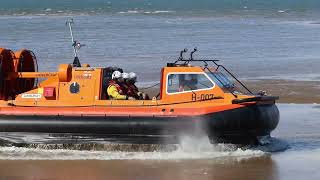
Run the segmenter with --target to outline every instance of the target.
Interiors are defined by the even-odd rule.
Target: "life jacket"
[[[123,95],[128,95],[129,87],[127,84],[127,83],[124,82],[122,83],[117,84],[120,86],[123,93]]]
[[[115,86],[116,87],[119,94],[124,95],[125,95],[123,88],[116,82],[114,80],[110,80],[108,84],[108,88],[110,86]]]
[[[137,99],[141,98],[138,96],[138,92],[139,92],[137,87],[133,84],[127,83],[127,88],[128,86],[127,92],[126,92],[128,96],[133,97]]]

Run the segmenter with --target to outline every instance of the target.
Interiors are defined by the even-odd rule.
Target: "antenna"
[[[190,60],[193,60],[193,54],[197,51],[197,47],[193,48],[195,49],[190,53]]]
[[[72,24],[74,24],[74,22],[72,18],[66,21],[66,25],[70,26],[69,27],[69,29],[71,37],[72,44],[74,51],[74,57],[73,66],[76,67],[81,67],[81,64],[78,57],[77,52],[82,46],[85,46],[74,40],[73,32],[72,28]]]

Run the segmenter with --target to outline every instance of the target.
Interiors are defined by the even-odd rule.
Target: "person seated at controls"
[[[139,90],[135,84],[137,82],[137,78],[136,73],[132,72],[130,74],[129,72],[129,77],[125,79],[126,85],[128,87],[127,91],[127,95],[130,96],[134,97],[134,98],[142,100],[146,100],[150,99],[148,95],[144,93],[139,91]]]
[[[132,100],[135,98],[125,95],[124,89],[121,86],[122,83],[124,83],[124,79],[122,77],[122,73],[118,71],[114,71],[112,75],[112,79],[109,83],[109,85],[107,89],[107,92],[110,99],[121,100]]]
[[[187,74],[187,75],[182,76],[182,78],[178,80],[180,81],[179,92],[188,91],[196,90],[197,89],[196,84],[197,86],[197,78],[196,76]]]

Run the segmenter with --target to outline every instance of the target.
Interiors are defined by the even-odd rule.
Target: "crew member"
[[[129,78],[129,73],[123,72],[122,74],[123,82],[120,83],[119,85],[120,85],[122,89],[124,94],[129,96],[132,97],[136,97],[131,95],[133,94],[128,94],[129,87],[127,83],[127,82]]]
[[[192,75],[188,74],[184,75],[180,75],[179,77],[179,81],[180,85],[179,88],[179,92],[196,90],[198,88],[196,87],[197,81],[197,76]]]
[[[135,97],[137,99],[141,99],[148,100],[149,98],[150,97],[146,94],[139,91],[135,84],[137,80],[137,77],[135,73],[134,72],[130,72],[132,73],[129,73],[129,77],[130,78],[126,79],[127,88],[128,86],[127,95],[130,96]]]
[[[112,99],[119,100],[131,100],[135,98],[125,95],[123,90],[120,84],[124,82],[123,78],[122,77],[122,73],[118,71],[114,71],[112,75],[112,79],[109,83],[109,85],[107,89],[108,96]]]

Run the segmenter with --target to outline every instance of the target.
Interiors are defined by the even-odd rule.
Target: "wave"
[[[3,160],[170,160],[193,159],[212,159],[226,157],[232,157],[236,158],[240,160],[255,157],[259,157],[265,155],[265,153],[261,151],[257,150],[246,150],[238,149],[234,151],[216,152],[212,151],[210,152],[206,152],[196,153],[179,151],[169,152],[123,152],[101,151],[86,151],[70,150],[60,149],[48,150],[33,148],[9,147],[0,147],[0,159]]]
[[[121,11],[117,13],[120,14],[171,14],[176,12],[174,11],[158,10],[154,11],[138,10],[137,10],[130,10],[126,11]]]
[[[157,10],[153,10],[155,11],[149,10],[129,10],[116,12],[108,11],[104,11],[99,9],[95,10],[83,10],[85,11],[79,10],[56,10],[49,8],[47,8],[42,10],[36,11],[19,10],[11,11],[1,11],[0,9],[0,15],[15,16],[26,16],[30,15],[37,16],[60,16],[81,15],[91,15],[112,14],[118,14],[129,15],[133,14],[150,15],[160,15],[169,14],[173,14],[177,11]]]
[[[210,144],[208,138],[192,138],[184,137],[181,139],[181,143],[175,150],[169,151],[149,151],[151,152],[137,151],[134,152],[130,151],[97,151],[61,149],[28,148],[22,147],[0,147],[0,159],[5,160],[173,160],[198,159],[233,158],[237,160],[241,160],[256,157],[260,157],[268,154],[260,150],[246,149],[242,149],[230,144],[216,144],[214,145]],[[197,146],[193,145],[197,142]]]
[[[269,11],[282,14],[290,12],[303,12],[311,10],[320,10],[320,1],[316,0],[300,1],[302,0],[271,0],[267,1],[255,0],[199,0],[197,1],[191,0],[124,0],[120,1],[116,0],[98,0],[84,1],[74,0],[62,1],[40,0],[26,0],[22,1],[18,0],[12,0],[1,3],[0,14],[5,15],[3,14],[10,15],[41,14],[54,15],[63,13],[78,14],[76,13],[89,14],[112,13],[138,14],[136,13],[149,14],[164,14],[176,12],[188,13],[192,12],[196,13],[217,11],[222,12],[231,13],[235,11],[246,12],[260,12]]]

